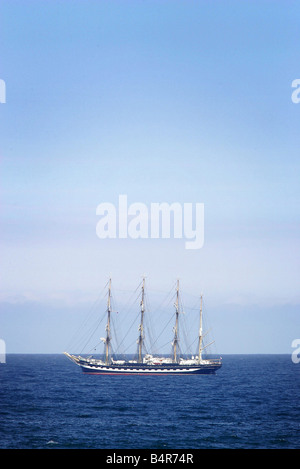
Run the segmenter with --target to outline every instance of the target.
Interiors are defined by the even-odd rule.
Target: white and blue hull
[[[220,363],[219,365],[213,364],[215,365],[201,365],[193,366],[191,365],[187,366],[183,365],[171,366],[163,365],[165,366],[149,365],[123,366],[118,366],[114,365],[110,366],[103,365],[99,366],[95,366],[81,365],[81,368],[84,374],[107,375],[175,375],[198,374],[213,374],[221,367]]]
[[[67,356],[80,367],[85,374],[104,375],[174,375],[197,374],[214,374],[222,365],[221,360],[206,360],[201,363],[189,364],[164,363],[156,364],[152,364],[132,362],[127,362],[120,364],[113,363],[109,364],[99,363],[99,361],[94,359],[88,359],[67,354]]]

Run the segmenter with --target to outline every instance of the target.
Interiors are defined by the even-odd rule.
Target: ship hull
[[[199,374],[213,374],[221,367],[221,363],[211,363],[213,364],[185,365],[149,365],[139,364],[118,366],[120,365],[80,365],[83,373],[97,375],[153,375],[176,375]]]

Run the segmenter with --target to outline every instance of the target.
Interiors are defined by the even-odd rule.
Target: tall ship
[[[115,359],[111,351],[112,334],[111,321],[112,306],[111,305],[111,278],[108,283],[107,311],[106,337],[101,339],[105,346],[105,352],[101,358],[90,356],[87,357],[63,352],[71,361],[80,367],[85,374],[104,375],[176,375],[199,374],[214,374],[222,365],[222,359],[203,358],[203,350],[211,344],[203,346],[203,329],[202,294],[200,299],[197,354],[189,356],[182,356],[179,349],[179,319],[180,315],[179,288],[179,280],[177,280],[176,289],[176,299],[174,304],[175,310],[175,322],[173,329],[172,354],[168,356],[146,353],[144,353],[145,333],[144,321],[145,311],[145,278],[143,278],[141,289],[140,312],[140,323],[138,328],[137,351],[136,357],[132,359]]]

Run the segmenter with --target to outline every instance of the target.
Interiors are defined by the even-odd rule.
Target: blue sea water
[[[80,449],[221,449],[300,448],[300,364],[293,363],[290,355],[228,355],[223,357],[223,367],[214,375],[168,376],[118,376],[84,375],[79,368],[62,355],[12,355],[7,355],[6,364],[0,364],[1,394],[0,419],[0,448],[13,449],[41,449],[45,448]]]

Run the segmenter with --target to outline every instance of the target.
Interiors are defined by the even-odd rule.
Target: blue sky
[[[27,1],[3,0],[0,7],[0,78],[6,82],[6,103],[0,105],[1,199],[1,285],[0,334],[11,352],[61,352],[63,345],[65,320],[93,302],[110,274],[118,288],[135,289],[142,275],[146,274],[149,288],[167,290],[179,276],[184,290],[197,294],[203,291],[215,322],[213,326],[222,353],[290,353],[291,342],[300,335],[299,286],[299,132],[300,106],[291,101],[291,82],[299,77],[299,5],[293,1],[88,1]],[[103,202],[117,203],[119,194],[127,194],[129,203],[174,202],[205,203],[205,244],[199,251],[185,251],[183,240],[100,240],[96,235],[96,207]],[[28,324],[29,342],[22,343],[17,317]],[[53,334],[44,334],[50,316]]]

